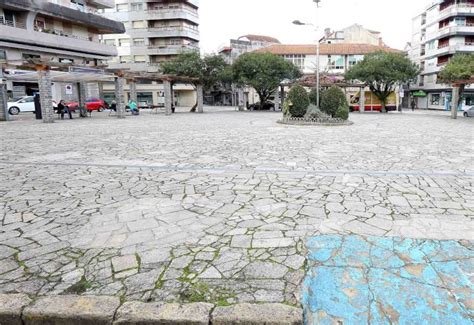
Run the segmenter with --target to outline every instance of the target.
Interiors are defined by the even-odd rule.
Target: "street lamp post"
[[[316,84],[317,100],[316,105],[319,110],[320,106],[320,41],[317,37],[316,42]],[[307,23],[302,22],[298,20],[293,21],[293,24],[300,26],[303,26],[307,25],[309,26],[313,26],[315,31],[316,36],[318,37],[319,25],[318,27],[319,17],[319,5],[321,1],[322,0],[313,0],[313,1],[316,5],[316,22],[315,24]]]

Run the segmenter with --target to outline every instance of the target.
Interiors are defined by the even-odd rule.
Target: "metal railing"
[[[153,14],[157,14],[174,13],[178,14],[179,13],[185,12],[190,14],[196,17],[198,17],[198,12],[189,8],[183,7],[179,8],[173,8],[153,9],[149,9],[145,10],[146,13]]]

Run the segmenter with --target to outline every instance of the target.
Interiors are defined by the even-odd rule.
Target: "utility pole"
[[[318,23],[319,25],[319,4],[322,0],[314,0],[312,1],[316,3],[316,21],[315,25],[316,43],[316,58],[317,62],[316,66],[316,86],[317,98],[316,105],[319,110],[320,108],[320,40],[318,36],[319,28]]]

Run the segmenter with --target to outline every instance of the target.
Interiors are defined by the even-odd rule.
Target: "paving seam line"
[[[59,162],[30,162],[16,161],[0,160],[0,164],[7,165],[42,166],[59,166],[109,168],[140,169],[163,171],[164,172],[185,172],[194,173],[198,172],[219,173],[255,174],[262,173],[294,174],[307,175],[337,176],[344,175],[391,176],[413,176],[442,177],[474,177],[474,171],[409,171],[397,170],[393,171],[373,170],[346,170],[342,169],[338,170],[296,170],[277,168],[234,169],[222,167],[210,168],[195,166],[188,167],[152,165],[136,165],[89,163]]]
[[[85,296],[69,295],[30,297],[25,294],[0,294],[0,324],[17,325],[39,325],[62,324],[68,322],[73,325],[89,324],[106,325],[137,324],[141,322],[153,323],[182,324],[211,325],[227,325],[243,322],[249,325],[257,325],[267,323],[278,325],[298,325],[303,324],[303,309],[277,303],[255,304],[249,304],[245,303],[223,307],[205,303],[190,303],[186,304],[172,303],[160,303],[130,302],[121,303],[119,297],[103,296]]]

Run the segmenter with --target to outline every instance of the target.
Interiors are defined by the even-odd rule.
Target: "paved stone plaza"
[[[103,113],[94,115],[92,119],[74,119],[45,124],[29,119],[0,124],[0,293],[20,292],[35,295],[74,293],[89,295],[116,295],[125,300],[160,301],[207,301],[223,305],[238,302],[281,302],[297,305],[306,264],[306,239],[320,234],[377,236],[457,241],[471,247],[474,236],[474,119],[450,120],[447,113],[352,114],[353,127],[297,127],[277,125],[280,114],[208,110],[205,114],[176,114],[170,117],[146,113],[120,120]]]

